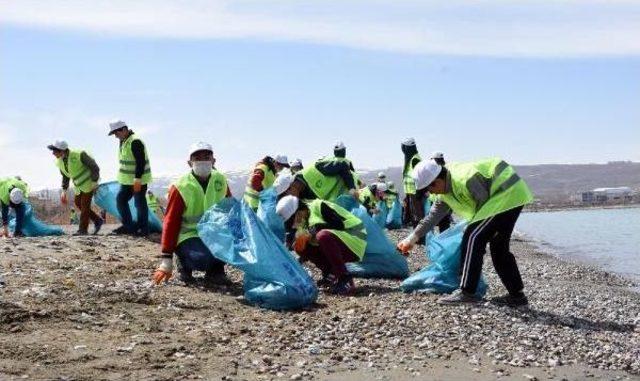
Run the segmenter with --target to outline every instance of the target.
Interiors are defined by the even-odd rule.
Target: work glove
[[[134,179],[133,189],[134,193],[137,193],[141,191],[142,190],[142,186],[141,179]]]
[[[299,231],[297,232],[296,233],[295,240],[293,244],[293,248],[296,253],[301,254],[304,252],[312,237],[310,233],[306,231]]]
[[[63,190],[60,197],[60,200],[63,205],[66,205],[68,201],[67,195],[67,191],[65,190]]]
[[[153,274],[152,280],[155,285],[160,285],[163,281],[166,282],[171,278],[173,269],[173,258],[164,257],[166,258],[162,258],[160,264]]]
[[[397,244],[397,248],[403,255],[408,256],[410,251],[415,245],[418,240],[417,236],[412,232],[409,236],[404,239]]]

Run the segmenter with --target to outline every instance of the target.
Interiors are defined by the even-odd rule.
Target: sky
[[[219,170],[228,171],[248,170],[260,157],[281,153],[308,162],[331,153],[335,141],[344,141],[356,167],[373,169],[402,165],[401,140],[414,136],[424,157],[439,149],[452,162],[499,155],[513,164],[586,163],[625,160],[640,161],[640,1],[619,0],[515,1],[340,0],[138,1],[20,1],[0,0],[0,176],[21,175],[35,189],[60,186],[60,177],[46,144],[62,138],[72,147],[89,151],[100,164],[103,182],[114,178],[117,167],[117,141],[107,136],[109,120],[120,118],[145,140],[155,176],[177,175],[187,170],[188,146],[198,140],[213,144]]]

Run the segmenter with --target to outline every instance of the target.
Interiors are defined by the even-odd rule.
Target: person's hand
[[[372,215],[376,215],[380,213],[380,210],[378,208],[375,208],[371,209],[371,211]]]
[[[60,200],[63,205],[66,205],[68,201],[67,195],[67,191],[65,190],[63,190],[60,197]]]
[[[141,179],[135,179],[134,181],[133,188],[133,192],[136,193],[140,192],[142,190],[142,186]]]
[[[350,191],[349,189],[349,194],[350,194],[357,200],[359,200],[359,191],[356,189],[351,189]]]
[[[412,232],[409,236],[404,239],[397,244],[397,248],[403,255],[408,256],[410,250],[414,247],[416,242],[417,242],[417,238],[415,234]]]
[[[5,225],[3,228],[1,236],[8,238],[10,238],[8,227]]]
[[[153,274],[152,278],[153,284],[157,285],[161,284],[163,281],[166,282],[171,278],[173,270],[173,258],[162,258],[160,264]]]

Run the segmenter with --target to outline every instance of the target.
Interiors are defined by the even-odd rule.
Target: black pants
[[[147,186],[146,184],[142,185],[141,191],[134,194],[132,185],[122,185],[121,183],[119,192],[117,195],[117,206],[121,219],[121,221],[125,228],[131,232],[136,232],[138,231],[143,234],[149,234],[148,221],[148,207],[146,198]],[[133,197],[134,199],[134,203],[137,213],[137,223],[135,226],[133,223],[131,211],[129,207],[129,200]]]
[[[481,275],[484,255],[489,242],[492,261],[495,269],[502,282],[510,294],[518,295],[524,288],[520,273],[514,256],[510,251],[510,239],[516,222],[523,207],[519,207],[471,224],[465,230],[462,242],[461,268],[461,282],[460,286],[463,291],[469,293],[475,293]]]

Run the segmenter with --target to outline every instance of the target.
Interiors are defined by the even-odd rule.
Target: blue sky
[[[16,2],[0,1],[0,176],[22,174],[35,188],[58,185],[59,179],[46,144],[59,137],[94,154],[103,170],[103,181],[115,176],[117,142],[106,134],[109,119],[122,118],[143,135],[150,149],[153,171],[160,176],[183,173],[188,145],[197,140],[212,142],[221,170],[244,170],[265,154],[282,153],[308,161],[331,152],[334,141],[344,140],[357,167],[378,168],[402,164],[399,142],[409,136],[415,137],[423,154],[442,149],[452,161],[498,155],[515,164],[604,162],[611,160],[640,160],[640,3],[631,1],[521,1],[454,1],[443,4],[413,1],[213,1],[207,2],[139,1],[133,6],[121,1],[97,1],[89,7],[82,2]]]

